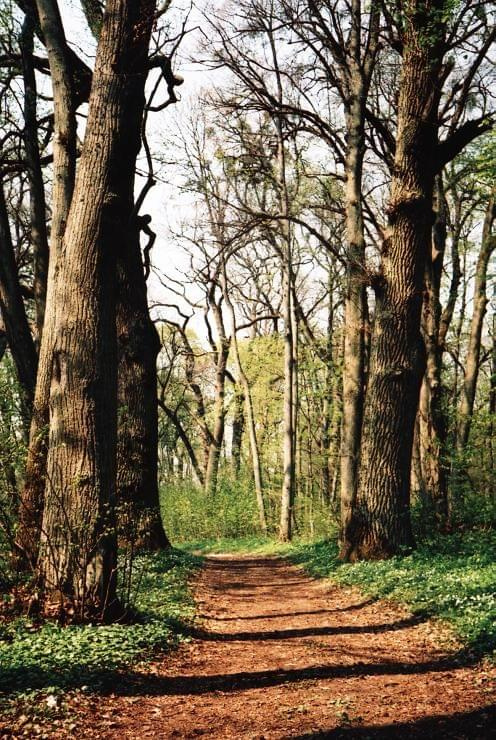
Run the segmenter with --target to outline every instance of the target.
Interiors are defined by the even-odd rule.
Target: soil
[[[496,711],[493,703],[496,669],[469,662],[458,652],[446,648],[447,629],[414,617],[398,605],[367,599],[355,591],[312,579],[300,569],[279,558],[222,555],[208,557],[195,589],[200,617],[196,634],[190,643],[118,682],[110,695],[89,697],[84,721],[71,736],[81,738],[248,738],[255,740],[278,738],[485,738],[496,737]]]

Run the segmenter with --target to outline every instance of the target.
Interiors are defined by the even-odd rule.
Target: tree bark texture
[[[439,77],[442,54],[442,3],[415,3],[409,6],[404,18],[403,49],[395,156],[388,214],[389,228],[382,250],[381,269],[375,282],[376,306],[368,387],[364,413],[358,492],[352,516],[344,534],[342,556],[348,560],[385,558],[414,545],[409,512],[410,478],[413,437],[420,387],[425,367],[425,348],[420,332],[423,281],[426,259],[431,239],[433,190],[436,161]]]
[[[39,569],[46,593],[58,593],[73,602],[81,618],[88,613],[107,614],[115,605],[116,577],[116,543],[114,519],[116,484],[117,410],[117,353],[116,320],[118,251],[126,240],[133,206],[129,193],[129,173],[134,171],[140,144],[140,128],[144,105],[144,86],[147,74],[147,53],[155,9],[154,1],[108,0],[97,52],[85,138],[53,293],[53,364],[50,388],[50,417],[47,477]]]
[[[362,185],[363,159],[365,151],[364,130],[366,102],[376,55],[379,16],[376,9],[371,8],[367,43],[362,47],[362,25],[364,18],[360,0],[353,0],[351,6],[351,20],[350,43],[347,72],[345,78],[347,93],[345,100],[346,130],[345,187],[345,216],[347,259],[347,268],[345,302],[343,373],[343,409],[341,439],[341,540],[349,524],[356,499],[365,385],[365,336],[368,314],[365,272],[365,244],[362,205]]]
[[[436,210],[431,252],[426,262],[424,298],[422,312],[421,327],[426,349],[426,370],[420,391],[418,436],[421,472],[421,484],[432,503],[438,525],[442,528],[446,525],[448,518],[448,490],[447,486],[448,470],[446,452],[447,423],[443,405],[442,365],[443,345],[440,341],[440,324],[442,315],[440,297],[441,280],[443,267],[447,233],[446,224],[446,206],[440,178],[438,177],[435,196]]]
[[[74,185],[76,158],[76,135],[77,131],[73,100],[72,81],[66,41],[58,6],[53,0],[37,0],[39,22],[48,54],[54,102],[52,213],[46,303],[51,308],[45,316],[43,331],[47,336],[45,342],[42,337],[39,353],[39,359],[24,486],[21,496],[17,541],[24,560],[34,566],[38,555],[38,551],[45,485],[50,387],[52,372],[54,344],[55,298],[53,293],[56,284],[59,258]]]
[[[296,471],[294,438],[296,434],[294,426],[294,392],[295,386],[293,378],[295,372],[293,343],[294,344],[292,315],[291,284],[291,259],[289,237],[286,258],[286,263],[283,267],[284,271],[284,315],[284,388],[283,411],[283,475],[279,538],[283,541],[290,541],[292,537],[292,525],[295,490],[295,479]]]
[[[32,12],[28,12],[25,18],[20,39],[22,58],[24,89],[24,143],[28,173],[30,196],[30,240],[33,251],[33,293],[34,291],[37,342],[40,343],[44,323],[49,259],[49,250],[46,220],[47,216],[45,194],[38,139],[37,106],[37,89],[33,61],[33,40],[35,21]]]
[[[117,455],[117,502],[129,518],[131,535],[139,546],[152,550],[168,547],[169,543],[161,521],[158,482],[158,416],[156,359],[161,346],[158,334],[149,314],[146,285],[141,256],[138,221],[132,217],[132,208],[128,214],[129,224],[128,233],[120,246],[118,265],[117,335],[118,341],[118,432]],[[133,204],[134,169],[128,173],[127,203]]]

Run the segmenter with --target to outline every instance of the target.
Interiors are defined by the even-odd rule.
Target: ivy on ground
[[[440,535],[419,543],[417,550],[408,555],[395,557],[390,560],[344,564],[337,560],[338,548],[334,541],[296,545],[289,556],[293,562],[303,565],[308,572],[317,577],[329,577],[340,584],[359,587],[365,594],[378,598],[386,598],[404,603],[416,614],[448,620],[467,649],[484,655],[496,651],[496,532],[492,530],[475,530],[447,535]]]
[[[0,624],[0,691],[13,695],[38,689],[48,691],[62,689],[86,687],[93,691],[97,686],[115,679],[115,672],[139,660],[145,659],[187,638],[190,623],[194,614],[194,603],[188,584],[189,579],[202,560],[193,555],[175,550],[155,554],[139,555],[134,564],[133,620],[107,625],[77,625],[61,626],[53,622],[46,622],[38,627],[25,618]]]

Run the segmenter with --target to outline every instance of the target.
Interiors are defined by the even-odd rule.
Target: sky
[[[174,161],[175,155],[174,149],[165,146],[166,142],[181,132],[182,127],[190,114],[202,90],[210,86],[214,78],[223,72],[211,72],[194,60],[198,55],[199,41],[204,38],[201,30],[205,25],[202,16],[202,9],[208,4],[201,0],[193,9],[187,0],[176,0],[167,17],[171,16],[171,33],[174,37],[181,28],[183,19],[187,17],[186,27],[188,32],[181,43],[175,58],[173,70],[185,80],[176,90],[178,102],[157,113],[150,113],[148,123],[148,138],[153,153],[166,160],[166,164],[156,165],[156,184],[150,191],[141,212],[152,216],[151,226],[157,236],[152,252],[152,264],[156,271],[151,273],[149,280],[149,297],[151,305],[168,301],[159,274],[168,273],[180,279],[181,273],[187,270],[188,258],[172,233],[179,231],[181,222],[192,215],[192,201],[178,186],[180,172]],[[81,7],[80,0],[61,0],[61,9],[67,40],[73,48],[89,65],[93,67],[96,47],[95,41],[88,29]],[[164,85],[153,103],[157,104],[166,99],[167,92]],[[198,331],[203,330],[203,320],[196,318],[191,321]],[[142,151],[137,168],[144,170],[145,164]],[[144,179],[137,177],[137,193],[141,189]],[[153,77],[148,86],[152,85]]]

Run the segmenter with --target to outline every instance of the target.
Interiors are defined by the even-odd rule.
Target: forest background
[[[0,381],[1,579],[9,610],[66,621],[110,620],[134,607],[137,563],[148,569],[145,553],[185,542],[243,537],[332,543],[310,547],[312,566],[330,568],[339,561],[374,561],[339,571],[374,581],[376,591],[413,588],[399,563],[410,562],[417,583],[430,587],[429,609],[443,591],[445,613],[463,612],[464,636],[487,646],[494,638],[494,522],[496,502],[496,354],[494,66],[495,10],[489,2],[374,4],[253,0],[194,7],[166,3],[157,10],[116,0],[104,18],[99,3],[53,3],[3,0],[1,12],[2,190],[0,196],[0,307],[2,312]],[[463,608],[449,599],[454,577],[441,574],[464,563]],[[426,563],[434,558],[432,579],[426,579]]]

